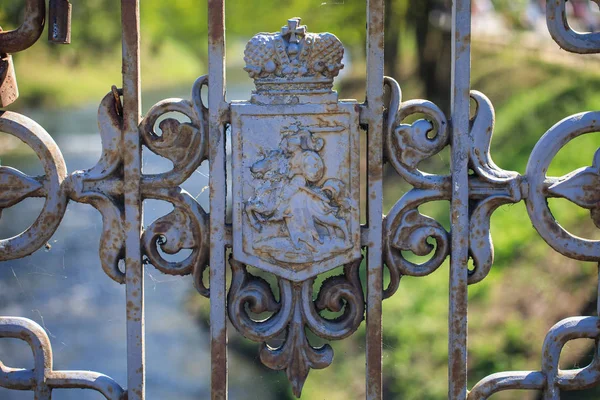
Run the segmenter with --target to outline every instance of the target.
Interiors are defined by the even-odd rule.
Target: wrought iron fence
[[[586,112],[563,119],[545,133],[535,146],[524,174],[502,169],[493,162],[489,151],[494,125],[494,108],[485,95],[470,88],[471,34],[471,0],[454,0],[452,19],[452,106],[449,118],[434,104],[425,100],[403,100],[399,84],[383,74],[384,0],[367,0],[367,90],[364,102],[339,101],[331,86],[342,65],[343,45],[332,33],[310,33],[298,17],[290,19],[278,33],[254,35],[245,49],[246,70],[257,86],[249,101],[225,102],[225,0],[209,0],[209,72],[193,85],[191,100],[169,99],[159,102],[143,117],[140,110],[140,41],[139,0],[122,0],[123,89],[113,88],[101,102],[98,115],[103,154],[95,167],[69,174],[59,148],[44,128],[25,116],[9,111],[0,111],[0,130],[21,139],[37,154],[44,167],[44,176],[28,176],[8,166],[0,167],[0,211],[31,197],[46,198],[43,209],[33,224],[18,236],[0,240],[0,261],[25,257],[43,246],[57,229],[70,201],[89,204],[101,213],[104,228],[98,251],[104,272],[118,284],[126,284],[127,380],[122,386],[105,375],[89,371],[54,371],[50,340],[43,329],[33,321],[15,317],[0,317],[0,337],[21,339],[33,349],[33,369],[9,368],[0,362],[0,387],[32,391],[36,399],[51,399],[53,389],[84,388],[98,391],[108,399],[143,399],[145,395],[144,322],[144,269],[152,266],[167,275],[190,275],[198,292],[210,300],[211,398],[227,399],[227,320],[247,338],[258,343],[261,362],[274,370],[285,370],[295,394],[299,397],[310,370],[329,367],[334,357],[331,346],[313,347],[305,334],[307,329],[325,340],[341,340],[353,334],[366,316],[366,398],[382,399],[382,301],[396,293],[401,277],[430,275],[450,256],[448,399],[486,399],[494,393],[511,389],[540,390],[544,399],[559,399],[561,390],[580,390],[600,383],[599,318],[574,316],[558,323],[547,333],[539,371],[498,372],[467,389],[467,287],[486,279],[494,260],[489,218],[500,205],[525,201],[530,219],[540,236],[557,252],[577,260],[600,262],[600,242],[573,236],[554,219],[546,199],[560,196],[590,210],[594,223],[600,228],[600,150],[588,166],[561,177],[546,176],[549,164],[561,148],[580,135],[599,131],[600,112]],[[45,0],[27,0],[25,20],[19,29],[0,33],[0,105],[5,108],[19,96],[10,54],[24,50],[37,41],[46,21]],[[566,19],[565,0],[547,1],[547,24],[553,39],[565,50],[577,53],[600,53],[600,34],[573,32]],[[575,370],[560,370],[558,364],[564,344],[578,338],[596,339],[595,357],[589,366]],[[385,162],[412,186],[383,218],[382,177]],[[206,160],[210,167],[210,214],[180,185]],[[50,0],[50,41],[70,42],[70,3],[66,0]],[[451,174],[430,174],[418,169],[419,163],[448,146],[452,149]],[[420,205],[437,200],[451,201],[451,231],[418,211]],[[226,222],[226,127],[232,128],[233,223]],[[174,210],[142,229],[142,201],[153,198],[171,203]],[[173,162],[173,170],[155,175],[142,174],[141,147]],[[367,224],[360,225],[360,156],[367,157]],[[278,299],[267,282],[247,271],[248,264],[278,277]],[[326,279],[316,294],[312,290],[316,277],[343,264],[343,274]],[[162,254],[174,254],[190,249],[189,257],[179,262],[168,261]],[[404,250],[430,259],[417,265],[403,255]],[[189,123],[161,117],[172,112],[187,116]],[[285,334],[282,346],[273,349],[266,342]],[[360,155],[359,138],[366,132],[367,154]],[[366,282],[362,282],[358,272],[366,253]],[[387,289],[383,284],[384,266],[392,279]],[[324,310],[340,313],[334,320],[324,316]],[[229,289],[225,278],[228,266],[233,274]],[[404,121],[417,114],[425,117],[411,124]],[[209,268],[209,288],[203,282],[203,273]],[[208,106],[202,102],[202,91],[208,90]],[[384,104],[386,86],[392,100]],[[260,313],[270,313],[268,319],[256,319]],[[476,106],[471,117],[471,100]]]

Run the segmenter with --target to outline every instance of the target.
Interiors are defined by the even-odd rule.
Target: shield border
[[[356,200],[356,204],[360,205],[360,147],[359,116],[358,103],[347,101],[330,104],[269,105],[260,105],[247,102],[232,102],[231,107],[232,174],[232,187],[233,257],[238,261],[271,273],[294,282],[300,282],[353,261],[361,257],[360,222],[360,208],[353,213],[351,228],[353,247],[346,252],[329,259],[311,263],[306,267],[300,270],[295,270],[271,263],[255,255],[246,253],[243,248],[243,212],[242,208],[243,200],[242,186],[243,173],[241,165],[243,159],[242,148],[243,143],[242,118],[250,116],[272,116],[309,115],[348,114],[350,122],[346,127],[350,140],[350,168],[357,172],[350,175],[350,190]]]

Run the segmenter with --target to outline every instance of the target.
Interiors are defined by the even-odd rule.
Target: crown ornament
[[[246,64],[244,69],[254,81],[256,89],[255,94],[271,96],[284,95],[301,95],[328,94],[332,93],[333,81],[343,67],[342,59],[344,54],[344,48],[340,40],[334,35],[330,33],[308,33],[305,25],[301,25],[301,18],[296,17],[288,20],[287,25],[282,27],[281,31],[276,33],[258,33],[246,44],[244,60]]]

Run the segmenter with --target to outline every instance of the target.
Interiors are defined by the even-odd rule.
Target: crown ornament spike
[[[310,33],[305,25],[301,25],[301,18],[295,17],[287,20],[287,24],[281,28],[280,32],[272,33],[260,33],[256,35],[247,43],[244,54],[245,70],[254,81],[256,90],[253,92],[252,101],[260,103],[272,103],[283,104],[291,102],[328,102],[337,101],[337,95],[333,90],[333,81],[343,67],[344,48],[340,40],[334,35],[330,33]]]

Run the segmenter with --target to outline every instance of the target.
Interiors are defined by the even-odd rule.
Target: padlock
[[[64,44],[70,44],[71,40],[71,20],[72,6],[68,0],[50,0],[49,5],[49,26],[48,33],[49,41],[53,43]]]
[[[16,101],[19,96],[17,83],[12,56],[9,54],[2,54],[0,60],[0,107],[6,107]]]

